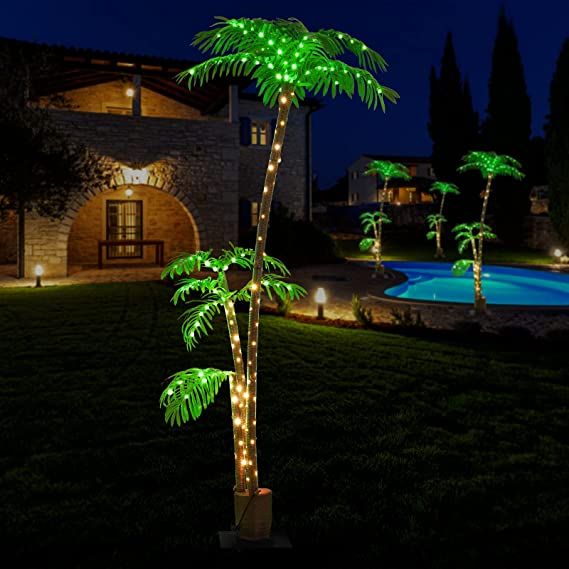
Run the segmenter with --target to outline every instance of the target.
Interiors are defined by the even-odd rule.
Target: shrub
[[[361,300],[358,294],[354,293],[352,297],[352,311],[356,321],[363,325],[365,327],[370,327],[373,323],[373,317],[371,308],[367,308],[362,305]]]
[[[545,337],[548,342],[565,346],[569,343],[569,329],[552,329],[547,332]]]
[[[289,313],[292,306],[292,302],[290,298],[286,296],[283,300],[279,297],[276,297],[276,308],[277,314],[286,317]]]
[[[416,310],[414,313],[410,305],[405,308],[400,310],[394,307],[391,311],[390,310],[392,323],[399,326],[410,328],[425,328],[425,324],[422,319],[420,311]]]

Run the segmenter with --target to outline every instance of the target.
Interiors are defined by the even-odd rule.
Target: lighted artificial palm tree
[[[171,261],[163,271],[162,278],[186,276],[178,280],[178,287],[171,299],[176,306],[180,301],[190,306],[183,314],[182,333],[189,352],[195,348],[200,339],[212,330],[214,318],[222,312],[225,314],[233,358],[233,370],[223,370],[212,368],[192,368],[178,372],[171,377],[168,385],[161,395],[160,403],[165,409],[165,419],[173,425],[199,418],[202,412],[213,400],[223,382],[229,379],[234,442],[235,476],[235,491],[241,495],[245,494],[250,481],[258,474],[251,470],[252,462],[247,442],[251,440],[246,421],[246,409],[250,393],[246,386],[246,373],[234,303],[238,301],[250,301],[255,287],[251,280],[240,289],[231,290],[225,274],[232,265],[252,272],[256,255],[254,250],[232,246],[216,257],[209,251],[201,251],[191,254],[183,254]],[[265,254],[262,259],[265,272],[259,286],[272,301],[273,295],[284,301],[292,301],[306,295],[305,289],[286,280],[290,273],[281,261]],[[197,271],[212,273],[203,279],[190,276]],[[238,516],[236,523],[242,520]]]
[[[387,190],[390,179],[400,179],[407,180],[411,179],[408,168],[401,163],[379,160],[375,160],[370,162],[364,174],[370,176],[377,176],[378,180],[383,181],[383,190],[380,197],[379,186],[377,200],[380,204],[379,210],[376,215],[370,214],[362,214],[360,218],[362,222],[362,227],[365,234],[373,229],[374,238],[365,238],[360,241],[360,250],[366,251],[372,248],[375,260],[375,268],[374,275],[379,273],[382,277],[384,273],[384,268],[382,264],[382,231],[384,222],[389,224],[390,220],[384,212],[384,205],[387,198]]]
[[[459,173],[477,169],[486,180],[486,186],[482,193],[483,202],[479,224],[479,228],[488,228],[485,224],[488,203],[493,181],[497,176],[507,176],[520,180],[525,176],[520,170],[521,164],[512,157],[505,155],[500,155],[494,152],[478,151],[472,151],[463,157],[464,164],[457,169]],[[476,237],[478,241],[474,262],[475,294],[475,309],[479,314],[486,311],[486,300],[483,294],[481,277],[483,257],[483,244],[486,237],[486,229],[477,232]],[[453,274],[464,274],[470,264],[466,265],[460,261],[453,266]],[[456,229],[460,227],[465,224],[460,224]]]
[[[385,99],[395,103],[398,97],[396,92],[378,83],[373,74],[386,69],[386,63],[380,55],[362,42],[348,34],[332,30],[309,31],[299,20],[230,19],[218,18],[212,29],[198,33],[193,44],[199,49],[214,55],[210,59],[179,74],[179,80],[187,79],[189,90],[221,76],[247,76],[255,80],[262,100],[268,107],[278,105],[278,115],[262,193],[254,256],[252,260],[252,277],[250,287],[246,374],[235,375],[235,390],[244,393],[244,417],[242,421],[247,459],[244,485],[236,488],[236,517],[245,509],[247,519],[254,517],[256,505],[251,499],[259,494],[256,434],[257,366],[259,339],[259,323],[261,284],[263,277],[263,263],[272,198],[284,143],[287,123],[292,105],[297,106],[308,95],[330,95],[345,94],[351,97],[355,94],[369,107],[385,109]],[[352,66],[337,58],[350,53],[357,59],[358,66]],[[243,507],[242,495],[248,497]]]
[[[471,265],[473,267],[475,302],[480,297],[482,289],[482,266],[481,243],[485,240],[492,240],[497,238],[488,225],[477,222],[459,224],[452,229],[458,244],[458,249],[461,254],[470,246],[473,259],[461,259],[454,263],[452,269],[454,276],[460,276],[464,275]]]
[[[440,193],[440,204],[438,213],[427,215],[427,222],[430,230],[427,234],[427,238],[430,239],[436,238],[436,251],[435,258],[444,258],[444,252],[442,246],[442,225],[447,221],[443,214],[444,205],[446,196],[450,194],[457,195],[461,193],[456,185],[448,182],[436,181],[431,186],[429,191],[433,193],[436,192]]]

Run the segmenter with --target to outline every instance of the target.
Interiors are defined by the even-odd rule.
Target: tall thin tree
[[[550,108],[546,128],[546,154],[547,174],[549,189],[549,211],[554,227],[565,246],[569,246],[569,38],[563,44],[557,62],[550,88],[549,103]]]
[[[513,24],[502,7],[499,14],[497,32],[492,55],[492,65],[489,81],[487,114],[482,128],[483,144],[485,148],[511,156],[525,164],[528,158],[531,130],[531,105],[527,90],[522,59],[519,49],[516,33]],[[524,216],[529,213],[529,187],[527,183],[516,184],[506,178],[497,182],[498,191],[493,206],[495,217],[495,228],[501,239],[512,244],[518,244],[522,241]]]

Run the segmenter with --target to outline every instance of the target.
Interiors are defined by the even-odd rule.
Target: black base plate
[[[273,533],[270,539],[257,541],[250,541],[239,539],[237,531],[218,531],[219,539],[220,549],[225,550],[248,551],[278,549],[292,549],[291,543],[288,537],[284,533],[278,532]]]

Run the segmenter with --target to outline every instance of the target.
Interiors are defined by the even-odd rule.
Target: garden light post
[[[44,269],[42,265],[39,264],[35,266],[35,270],[34,270],[36,278],[36,282],[35,287],[38,288],[42,287],[42,277],[44,273]]]
[[[315,301],[317,305],[317,319],[324,319],[324,304],[326,303],[327,299],[326,291],[322,287],[318,287],[315,294]]]

